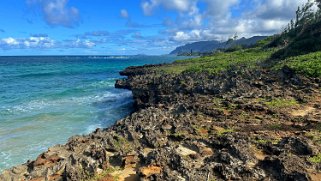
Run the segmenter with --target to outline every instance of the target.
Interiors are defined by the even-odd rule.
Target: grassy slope
[[[167,73],[171,73],[178,74],[184,72],[206,72],[211,74],[215,74],[222,71],[226,70],[231,67],[236,66],[245,66],[249,68],[257,67],[258,63],[263,61],[270,57],[275,51],[275,49],[264,49],[256,47],[258,48],[253,48],[231,52],[222,53],[222,52],[214,54],[214,55],[196,58],[185,60],[179,60],[172,64],[161,67],[160,70]]]
[[[210,56],[201,57],[185,60],[181,60],[177,61],[172,64],[164,66],[156,69],[166,73],[175,74],[179,74],[183,72],[206,72],[210,74],[215,74],[228,69],[231,67],[240,66],[243,68],[256,68],[262,62],[274,62],[271,65],[271,69],[275,70],[279,70],[284,66],[288,66],[298,73],[308,76],[317,77],[321,77],[321,51],[314,52],[302,55],[296,56],[286,57],[282,59],[276,59],[272,56],[277,52],[281,50],[281,48],[266,48],[265,45],[273,41],[273,37],[270,37],[258,43],[257,47],[247,49],[239,50],[232,52],[222,52],[214,54]],[[286,49],[286,47],[282,49]]]
[[[303,74],[308,76],[317,77],[321,77],[321,51],[317,52],[311,53],[308,54],[299,56],[291,57],[279,62],[275,67],[276,69],[280,69],[282,67],[286,65],[287,66],[294,70],[298,73]]]

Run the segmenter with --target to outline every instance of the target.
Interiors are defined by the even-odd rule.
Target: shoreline
[[[245,180],[252,179],[260,180],[266,178],[276,180],[300,178],[304,180],[310,180],[316,176],[320,176],[317,164],[310,163],[309,159],[319,152],[318,146],[306,138],[306,132],[319,124],[319,117],[321,98],[319,87],[321,83],[319,79],[308,78],[294,74],[290,71],[283,70],[277,73],[271,71],[259,70],[254,71],[233,69],[217,75],[208,75],[200,73],[166,74],[155,71],[163,65],[147,65],[149,66],[130,67],[119,73],[127,78],[116,81],[116,88],[128,89],[132,91],[137,110],[132,114],[118,121],[111,128],[99,129],[88,135],[71,137],[65,145],[57,145],[50,148],[36,159],[4,171],[0,176],[0,180],[88,180],[92,181],[105,179],[114,180],[119,176],[121,181],[125,179],[166,180],[182,179],[204,180],[208,178],[220,180],[237,179]],[[274,105],[276,101],[283,101],[286,106],[278,107]],[[285,100],[292,100],[290,104]]]

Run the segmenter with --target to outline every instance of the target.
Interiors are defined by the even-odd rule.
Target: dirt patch
[[[307,107],[303,107],[302,109],[297,110],[293,110],[291,113],[292,116],[297,117],[303,117],[313,112],[314,110],[315,112],[315,108],[309,106],[305,106]]]
[[[321,173],[309,173],[309,175],[312,181],[321,181]]]
[[[266,154],[261,150],[256,149],[254,152],[254,156],[255,156],[257,160],[264,160],[266,156]]]
[[[123,170],[116,171],[111,174],[114,178],[118,178],[115,180],[120,181],[135,181],[140,180],[137,178],[139,178],[137,174],[136,173],[136,169],[132,167],[128,167]]]
[[[154,166],[149,166],[147,167],[142,167],[140,170],[141,175],[143,175],[145,177],[150,177],[151,175],[160,174],[162,169],[160,168],[162,167]]]

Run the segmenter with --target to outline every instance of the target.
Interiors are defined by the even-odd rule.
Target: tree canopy
[[[321,9],[321,0],[315,0],[319,8]]]

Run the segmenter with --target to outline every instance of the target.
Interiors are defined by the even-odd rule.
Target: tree
[[[301,7],[298,7],[297,11],[296,12],[296,16],[295,25],[296,29],[298,27],[302,27],[315,21],[315,12],[313,11],[314,1],[310,0],[307,0],[309,1]],[[316,0],[319,1],[321,2],[321,0]]]
[[[295,26],[293,19],[290,21],[290,30],[292,30],[296,27]]]
[[[238,34],[236,32],[233,37],[233,40],[237,40],[238,38]]]
[[[296,12],[296,18],[295,25],[296,27],[299,26],[300,18],[301,20],[302,12],[300,6],[299,6]]]
[[[320,10],[321,8],[321,0],[315,0],[317,4],[317,5],[319,8]]]

